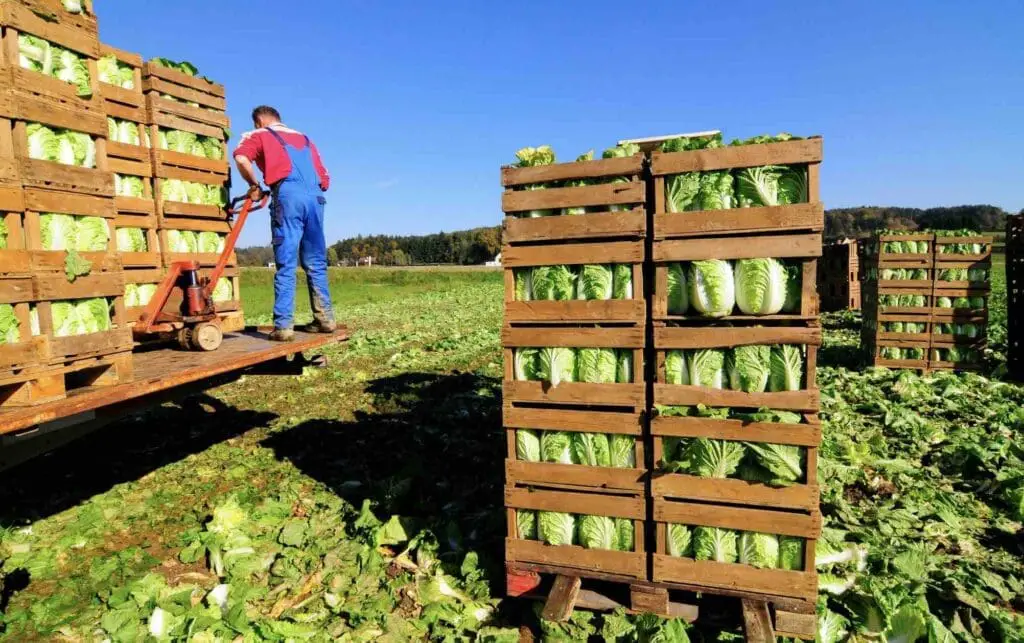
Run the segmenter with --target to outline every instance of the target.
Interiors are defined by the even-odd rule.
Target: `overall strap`
[[[271,135],[275,137],[280,144],[287,149],[289,146],[280,134],[270,127],[265,128]],[[308,137],[307,139],[307,145],[308,143]]]

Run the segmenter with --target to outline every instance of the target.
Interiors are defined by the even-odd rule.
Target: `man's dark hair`
[[[274,107],[262,105],[255,108],[252,113],[252,118],[254,122],[261,116],[268,116],[273,118],[278,121],[282,120],[280,114]]]

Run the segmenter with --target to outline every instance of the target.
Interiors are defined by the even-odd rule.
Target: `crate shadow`
[[[415,529],[430,529],[439,541],[442,561],[457,568],[467,551],[477,551],[490,578],[503,580],[502,568],[504,523],[503,502],[505,443],[501,422],[500,380],[471,373],[408,373],[370,382],[365,390],[373,399],[374,412],[357,412],[354,421],[311,420],[268,437],[262,444],[274,450],[278,459],[287,460],[357,508],[367,499],[374,503],[374,512],[382,521],[395,514],[409,520]]]
[[[0,473],[0,527],[18,527],[60,513],[119,484],[136,480],[164,466],[205,450],[214,445],[271,422],[278,416],[272,413],[240,410],[208,394],[203,393],[188,396],[113,423],[78,439]]]

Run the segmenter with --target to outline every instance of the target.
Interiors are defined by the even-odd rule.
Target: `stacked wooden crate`
[[[143,68],[143,87],[152,143],[152,162],[155,181],[154,189],[159,240],[164,268],[176,261],[198,261],[207,274],[219,259],[219,249],[198,247],[196,252],[183,252],[178,242],[182,237],[209,238],[214,234],[223,242],[231,229],[224,206],[205,203],[185,202],[170,197],[167,188],[168,181],[182,181],[221,190],[222,200],[226,203],[230,172],[227,145],[227,131],[229,120],[225,112],[226,106],[224,86],[150,61]],[[231,285],[231,299],[217,302],[218,310],[222,312],[222,328],[227,331],[238,330],[243,326],[240,300],[239,275],[236,256],[232,254],[223,279]],[[190,152],[166,149],[167,134],[174,131],[184,132],[218,142],[221,157],[213,159]]]
[[[672,152],[652,152],[650,164],[654,198],[652,259],[655,273],[652,307],[655,370],[651,427],[654,465],[651,487],[655,535],[651,581],[670,589],[735,596],[772,603],[783,617],[775,627],[792,635],[813,636],[817,581],[813,560],[820,525],[817,450],[820,442],[819,395],[815,382],[817,347],[821,344],[816,283],[824,220],[819,194],[820,138]],[[734,185],[740,186],[744,169],[783,165],[806,183],[803,198],[789,205],[702,210],[670,203],[674,180],[698,184],[694,172],[727,195],[719,204],[728,206]],[[774,269],[784,271],[788,301],[779,309],[727,303],[728,309],[709,311],[710,301],[702,301],[703,311],[696,309],[697,289],[721,287],[758,257],[775,259]],[[741,382],[731,378],[730,365],[741,353],[797,362],[790,367],[788,381]],[[801,470],[792,479],[763,482],[768,460],[783,457]],[[691,449],[717,452],[722,470],[704,471],[687,459]],[[725,275],[722,285],[702,281],[710,274]],[[703,545],[713,541],[721,544],[709,550]],[[762,557],[748,555],[758,549]]]
[[[871,364],[880,367],[917,369],[922,371],[939,370],[971,370],[979,368],[986,343],[990,287],[992,238],[984,236],[954,236],[931,232],[877,235],[865,245],[863,342]]]
[[[931,233],[909,233],[905,234],[879,234],[865,241],[863,284],[863,311],[862,342],[872,365],[896,368],[927,369],[932,331],[932,312],[935,304],[934,291],[934,251],[935,235]]]
[[[845,310],[859,310],[861,306],[858,247],[858,241],[850,238],[824,245],[822,258],[818,265],[818,287],[822,312],[833,312]]]
[[[1008,216],[1005,244],[1006,261],[1007,317],[1007,354],[1009,373],[1018,380],[1024,380],[1024,216]]]
[[[644,157],[640,155],[502,170],[503,210],[506,214],[502,258],[505,274],[503,424],[507,433],[506,485],[508,593],[526,595],[554,576],[592,581],[617,581],[624,587],[645,580],[647,573],[645,540],[646,484],[644,350],[647,309],[644,297],[644,239],[646,231]],[[570,364],[539,376],[533,372],[551,356]],[[601,378],[576,376],[596,359],[604,360]]]
[[[5,404],[26,404],[62,397],[69,383],[98,384],[120,381],[131,375],[131,335],[125,319],[122,295],[124,282],[114,238],[114,183],[107,156],[107,128],[95,64],[100,51],[94,18],[65,12],[60,2],[39,1],[26,3],[0,2],[0,25],[3,29],[0,71],[7,81],[0,97],[0,186],[7,237],[2,259],[6,302],[15,304],[19,341],[4,349],[18,354],[15,360],[4,360],[0,384]],[[99,235],[105,232],[106,246],[102,251],[82,252],[81,257],[92,265],[88,274],[72,279],[66,274],[65,238],[49,238],[46,223],[56,215],[75,226],[82,216],[102,218]],[[87,88],[21,66],[18,35],[33,36],[82,58],[88,71]],[[94,157],[80,166],[33,158],[30,151],[30,123],[87,136],[82,154]],[[108,309],[88,316],[110,317],[110,329],[73,335],[56,324],[54,319],[90,298],[105,298]],[[31,283],[30,295],[24,286],[26,276]],[[40,339],[29,340],[27,331]]]

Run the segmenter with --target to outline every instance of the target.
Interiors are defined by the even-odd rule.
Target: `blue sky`
[[[938,1],[868,2],[624,2],[620,0],[483,2],[199,0],[152,2],[97,0],[102,40],[129,51],[195,62],[203,73],[225,84],[235,137],[248,128],[250,107],[263,102],[278,106],[288,124],[306,132],[317,142],[335,182],[328,196],[327,241],[358,234],[416,234],[496,224],[500,219],[499,169],[519,147],[551,143],[562,160],[612,145],[617,139],[719,128],[729,138],[784,131],[825,136],[822,193],[828,207],[876,204],[924,207],[989,202],[1015,212],[1024,207],[1024,48],[1020,40],[1024,3],[1011,0],[968,3]],[[243,232],[242,245],[266,245],[270,233],[260,218]]]

